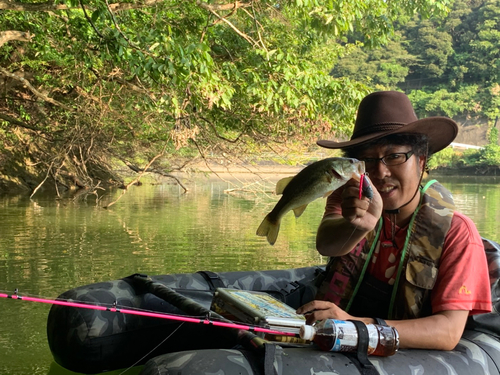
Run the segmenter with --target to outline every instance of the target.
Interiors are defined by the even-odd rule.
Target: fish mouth
[[[363,161],[358,161],[358,172],[361,176],[361,174],[365,174],[366,173],[365,162]]]
[[[343,179],[343,178],[339,172],[337,172],[333,167],[330,171],[332,176],[333,176],[333,178],[339,179]]]

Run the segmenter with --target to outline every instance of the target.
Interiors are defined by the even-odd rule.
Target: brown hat
[[[353,133],[350,141],[338,142],[327,140],[320,140],[316,143],[322,147],[334,149],[343,149],[364,144],[388,135],[404,133],[423,134],[428,137],[429,147],[429,155],[441,150],[454,140],[458,132],[458,126],[452,119],[445,117],[430,117],[419,120],[416,115],[409,99],[404,93],[393,91],[381,91],[370,94],[363,99],[359,106]]]

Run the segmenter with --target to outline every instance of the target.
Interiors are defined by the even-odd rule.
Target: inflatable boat
[[[56,362],[63,367],[74,372],[93,374],[143,364],[142,375],[246,374],[402,374],[500,374],[500,285],[500,244],[483,239],[489,265],[493,304],[493,313],[470,317],[462,339],[453,351],[399,350],[395,355],[388,357],[369,356],[364,362],[352,354],[319,351],[314,344],[297,342],[293,340],[262,339],[263,334],[256,332],[242,335],[241,329],[223,327],[211,323],[218,321],[218,315],[210,310],[216,289],[223,288],[265,292],[295,308],[313,299],[316,293],[316,280],[324,271],[323,265],[285,270],[226,272],[216,273],[205,271],[189,274],[175,274],[149,277],[137,274],[122,279],[77,287],[60,295],[58,301],[71,301],[109,308],[99,310],[57,305],[53,304],[48,317],[47,330],[49,345]],[[160,314],[197,319],[200,324],[173,319],[157,319],[153,314]],[[123,314],[121,310],[147,312],[152,314]]]

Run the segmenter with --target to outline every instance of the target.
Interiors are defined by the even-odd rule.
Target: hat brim
[[[454,140],[458,133],[458,127],[455,121],[446,117],[430,117],[422,119],[416,121],[402,126],[397,129],[383,132],[372,133],[367,135],[355,138],[348,141],[338,142],[327,140],[318,140],[317,143],[321,147],[333,149],[346,149],[352,147],[359,146],[384,137],[389,135],[405,133],[406,134],[423,134],[427,136],[429,148],[429,154],[435,153],[445,148]]]

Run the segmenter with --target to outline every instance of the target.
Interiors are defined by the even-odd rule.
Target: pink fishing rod
[[[242,324],[217,321],[206,318],[196,318],[159,312],[151,312],[115,307],[117,306],[110,307],[99,305],[50,299],[35,297],[24,296],[18,295],[16,291],[14,294],[0,293],[0,297],[4,298],[49,304],[71,307],[113,312],[125,314],[164,319],[186,322],[204,324],[237,329],[254,332],[258,332],[286,336],[296,336],[292,333],[269,329],[262,327],[246,325]]]

